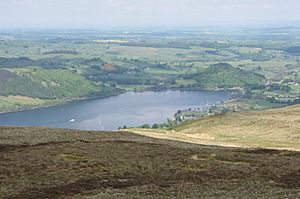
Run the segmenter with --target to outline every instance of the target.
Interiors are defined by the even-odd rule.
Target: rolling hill
[[[158,138],[184,141],[194,143],[210,145],[217,145],[237,147],[258,147],[279,149],[300,150],[300,104],[288,107],[259,111],[239,113],[231,113],[223,115],[216,115],[193,121],[190,121],[178,126],[172,131],[166,131],[147,129],[135,129],[129,130],[135,133]]]
[[[232,65],[225,63],[218,63],[196,74],[195,79],[197,80],[198,84],[201,88],[210,89],[220,88],[224,88],[243,87],[247,85],[260,84],[264,83],[265,79],[265,77],[256,73],[233,67]]]

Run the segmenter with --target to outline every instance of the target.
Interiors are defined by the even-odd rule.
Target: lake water
[[[217,104],[221,101],[228,99],[228,92],[200,91],[166,91],[164,92],[140,92],[138,93],[130,92],[117,96],[99,99],[85,100],[73,102],[67,104],[56,106],[36,109],[27,111],[11,113],[0,114],[0,125],[11,126],[41,126],[67,128],[85,130],[115,130],[119,127],[125,125],[129,127],[139,126],[146,123],[151,125],[155,123],[164,123],[167,119],[169,117],[173,116],[176,111],[191,108],[197,108],[207,104],[212,105]]]

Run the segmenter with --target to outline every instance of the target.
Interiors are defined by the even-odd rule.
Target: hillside
[[[220,88],[224,88],[243,87],[247,85],[259,84],[263,83],[265,79],[264,76],[257,74],[253,72],[244,70],[239,68],[236,68],[229,64],[225,63],[219,63],[207,68],[196,75],[195,77],[197,81],[199,86],[202,88],[209,89]]]
[[[192,198],[242,198],[246,196],[250,198],[282,198],[287,196],[298,199],[300,191],[300,152],[268,150],[264,149],[239,149],[197,145],[173,141],[155,139],[124,132],[86,132],[58,129],[11,127],[0,127],[0,198],[21,198],[25,199],[46,198]]]
[[[80,98],[106,96],[119,92],[120,90],[104,84],[98,85],[88,80],[76,73],[74,73],[68,70],[57,69],[47,70],[39,68],[24,68],[20,69],[14,68],[9,69],[0,69],[0,112],[23,110],[28,108],[52,105],[62,103],[68,100],[76,99]]]
[[[33,98],[48,99],[71,98],[77,98],[87,96],[99,95],[103,92],[104,88],[100,86],[94,84],[86,80],[78,74],[70,72],[71,71],[57,69],[53,70],[33,69],[20,69],[8,70],[0,69],[0,95],[4,96],[13,95],[27,96]]]
[[[177,127],[172,131],[167,131],[136,129],[131,130],[132,132],[153,137],[165,139],[179,140],[188,142],[212,145],[216,145],[242,147],[257,147],[281,149],[300,150],[300,105],[293,106],[262,111],[239,113],[231,113],[223,115],[217,115],[208,117],[194,121],[187,122]]]

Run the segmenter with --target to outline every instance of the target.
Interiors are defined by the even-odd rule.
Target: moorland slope
[[[237,147],[258,147],[278,149],[300,150],[300,104],[292,106],[261,111],[246,112],[230,113],[222,115],[217,115],[206,117],[205,118],[187,122],[174,128],[173,130],[167,131],[148,129],[132,129],[129,131],[139,134],[164,139],[179,140],[194,143],[213,145],[217,145]]]
[[[70,130],[42,128],[0,127],[0,198],[80,198],[246,198],[282,198],[287,196],[291,198],[298,198],[300,191],[300,152],[259,149],[241,149],[199,145],[174,141],[156,139],[125,132],[86,132]]]

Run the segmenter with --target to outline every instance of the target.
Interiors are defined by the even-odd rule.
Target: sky
[[[243,24],[264,23],[289,22],[300,21],[300,0],[0,0],[0,28],[63,28],[114,27],[122,26],[149,27],[197,26],[217,24]]]

